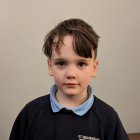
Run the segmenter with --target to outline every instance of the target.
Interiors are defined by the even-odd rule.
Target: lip
[[[63,85],[74,86],[79,84],[73,83],[66,83]]]

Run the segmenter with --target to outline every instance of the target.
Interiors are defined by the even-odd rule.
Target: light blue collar
[[[56,85],[53,85],[50,91],[50,97],[51,107],[53,111],[54,112],[58,112],[62,109],[64,108],[68,110],[71,110],[76,114],[80,116],[82,116],[90,109],[93,104],[94,100],[93,91],[92,93],[92,89],[89,85],[87,91],[88,91],[89,97],[85,102],[77,107],[73,108],[66,108],[60,104],[58,102],[56,99],[56,95],[55,97],[57,90],[58,90]]]

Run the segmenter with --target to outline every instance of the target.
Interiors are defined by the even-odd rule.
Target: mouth
[[[77,85],[79,84],[73,83],[66,83],[63,85]]]
[[[74,83],[65,83],[64,85],[68,87],[74,87],[80,84]]]

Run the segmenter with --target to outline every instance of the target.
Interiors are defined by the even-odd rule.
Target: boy
[[[129,140],[126,133],[116,112],[108,105],[96,97],[93,93],[92,89],[89,85],[90,80],[96,76],[98,66],[97,53],[98,41],[99,37],[94,31],[91,26],[84,21],[80,19],[70,19],[64,21],[59,24],[51,31],[47,34],[43,48],[44,53],[48,58],[48,65],[49,75],[53,76],[55,83],[52,87],[49,94],[45,96],[39,98],[27,104],[18,116],[15,122],[10,136],[10,140]]]

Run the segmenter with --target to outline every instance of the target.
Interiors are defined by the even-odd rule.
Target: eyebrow
[[[65,59],[63,58],[55,58],[57,59],[53,59],[53,61],[65,61]]]
[[[53,59],[53,61],[67,61],[67,59],[63,58],[55,58],[57,59]],[[78,61],[82,61],[86,62],[89,61],[89,58],[82,58],[80,59],[75,60]]]

